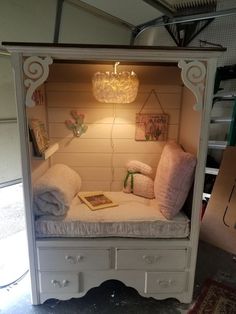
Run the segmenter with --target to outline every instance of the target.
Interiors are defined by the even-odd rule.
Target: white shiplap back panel
[[[50,141],[59,143],[59,150],[51,157],[51,164],[60,163],[66,164],[79,173],[82,179],[82,190],[121,190],[126,173],[126,165],[128,161],[135,159],[146,163],[153,168],[153,172],[152,177],[154,177],[156,169],[165,142],[153,142],[135,141],[135,123],[136,113],[140,112],[143,105],[151,90],[154,88],[158,95],[161,106],[153,95],[149,99],[141,113],[162,113],[163,111],[169,115],[168,139],[178,140],[179,131],[180,108],[182,93],[182,87],[179,81],[175,84],[167,85],[168,84],[161,85],[159,77],[158,85],[153,82],[140,84],[139,92],[137,98],[134,103],[128,104],[106,104],[97,102],[93,97],[90,83],[82,82],[48,82],[46,87],[47,93],[48,122]],[[72,132],[65,127],[65,120],[71,118],[70,111],[75,109],[85,115],[85,122],[88,126],[88,131],[79,138],[73,137]]]

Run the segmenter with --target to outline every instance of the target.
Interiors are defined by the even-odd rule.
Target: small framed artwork
[[[118,204],[113,202],[111,199],[102,192],[82,192],[78,193],[78,195],[82,202],[83,202],[92,210],[96,210],[105,208],[110,207],[118,206]]]
[[[167,140],[168,128],[168,115],[166,114],[155,114],[143,113],[140,113],[136,114],[136,119],[135,140],[138,141],[165,141]]]
[[[34,152],[36,156],[41,157],[43,152],[49,147],[49,138],[44,124],[41,120],[37,119],[30,119],[29,123],[30,135],[32,140]]]

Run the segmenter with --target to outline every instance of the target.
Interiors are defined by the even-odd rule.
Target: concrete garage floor
[[[25,229],[24,213],[23,196],[22,183],[2,188],[0,188],[0,240],[17,233]]]
[[[42,305],[36,306],[31,306],[30,293],[30,285],[29,274],[26,274],[23,278],[14,284],[0,290],[0,314],[26,314],[30,313],[71,314],[77,313],[84,314],[121,314],[168,314],[187,313],[191,305],[182,304],[173,299],[158,301],[152,298],[143,298],[132,288],[127,287],[120,282],[116,281],[107,281],[97,288],[91,289],[84,297],[77,299],[72,299],[67,301],[49,300]],[[17,197],[13,198],[13,189],[9,189],[9,194],[0,190],[0,199],[8,199],[0,203],[5,204],[5,208],[0,208],[0,231],[1,235],[0,244],[0,251],[1,255],[0,264],[0,280],[4,281],[4,275],[9,273],[12,275],[10,279],[17,278],[27,270],[27,258],[26,239],[24,229],[24,221],[22,197],[22,188],[19,184],[16,188]],[[200,241],[198,255],[196,276],[194,292],[194,301],[201,291],[201,287],[206,278],[212,278],[222,281],[227,282],[231,285],[236,286],[236,265],[234,257],[230,254],[206,243]],[[10,226],[6,226],[6,220],[10,220]],[[14,205],[14,198],[16,201]]]
[[[10,186],[6,187],[0,189],[0,250],[1,254],[0,263],[0,287],[4,286],[14,281],[27,271],[28,267],[28,258],[25,227],[24,210],[23,198],[22,183]]]

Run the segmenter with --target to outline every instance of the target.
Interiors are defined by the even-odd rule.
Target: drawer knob
[[[51,280],[51,284],[55,287],[61,287],[61,285],[60,281],[56,280],[52,279],[54,280]]]
[[[84,257],[82,255],[78,255],[77,258],[77,262],[78,262],[82,261]]]
[[[66,261],[67,261],[72,264],[75,264],[76,262],[76,260],[74,256],[66,255],[65,257]]]
[[[174,280],[170,279],[168,280],[157,280],[157,284],[161,287],[163,288],[167,288],[171,286],[175,283]]]
[[[157,263],[160,259],[162,257],[158,256],[150,255],[145,255],[144,254],[143,259],[147,264],[152,264]]]
[[[62,287],[67,287],[69,283],[69,281],[67,280],[63,280],[62,283]]]
[[[57,280],[53,279],[52,281],[51,279],[51,284],[55,287],[59,288],[66,287],[69,285],[69,281],[68,280],[64,280],[61,282]]]

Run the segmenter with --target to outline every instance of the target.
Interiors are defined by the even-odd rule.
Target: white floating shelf
[[[59,144],[57,143],[55,143],[50,146],[49,147],[49,148],[44,151],[42,155],[42,159],[46,159],[45,160],[49,158],[51,156],[59,149]]]
[[[45,160],[46,160],[50,157],[59,149],[59,144],[57,143],[55,143],[51,145],[50,144],[49,148],[46,149],[42,154],[42,156],[33,156],[34,159]]]

